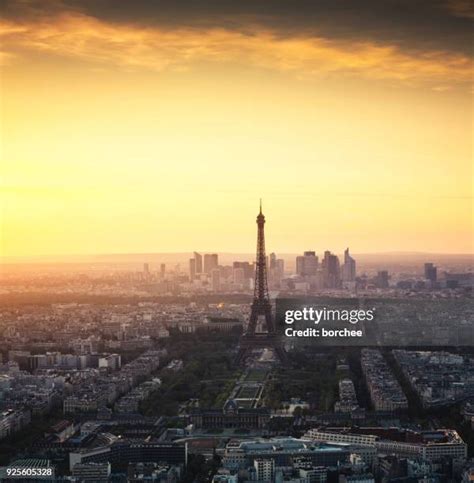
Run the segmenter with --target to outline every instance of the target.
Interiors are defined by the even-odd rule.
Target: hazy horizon
[[[122,270],[143,270],[143,264],[147,263],[152,271],[159,271],[161,262],[167,264],[168,269],[174,270],[176,265],[180,265],[182,271],[187,271],[187,264],[193,252],[174,252],[162,253],[157,252],[153,253],[105,254],[64,256],[12,257],[0,259],[0,268],[8,272],[24,271],[29,269],[51,271],[63,270],[74,271],[87,269]],[[459,268],[471,270],[474,266],[474,254],[441,254],[422,252],[351,253],[362,270],[376,267],[383,268],[398,266],[417,268],[421,271],[424,262],[432,262],[440,266],[454,266]],[[218,253],[220,265],[231,265],[233,261],[245,261],[254,262],[255,254],[248,252],[231,252],[197,251],[202,254],[209,253]],[[303,253],[292,253],[276,252],[278,258],[283,258],[287,270],[294,270],[296,257]],[[343,261],[343,253],[335,253]],[[323,252],[316,252],[321,260]]]
[[[195,252],[202,254],[210,254],[215,253],[219,255],[230,256],[255,256],[255,253],[248,251],[232,251],[208,250],[198,250],[178,251],[132,252],[85,253],[55,254],[45,254],[26,256],[6,256],[0,257],[0,260],[53,259],[97,258],[106,257],[119,257],[170,256],[190,256]],[[353,252],[348,245],[351,255],[358,256],[421,256],[430,255],[452,257],[474,257],[474,253],[462,252],[457,253],[451,252],[409,251],[397,250],[365,252]],[[343,255],[343,251],[334,251],[328,248],[319,251],[312,248],[308,248],[300,251],[289,251],[267,250],[267,256],[271,253],[275,253],[279,256],[293,256],[302,255],[304,251],[310,250],[319,253],[323,253],[326,249],[339,256]]]

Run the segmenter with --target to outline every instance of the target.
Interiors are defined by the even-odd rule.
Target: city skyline
[[[252,252],[254,234],[249,219],[254,216],[255,200],[263,196],[269,218],[268,241],[272,251],[290,253],[313,247],[341,252],[350,244],[352,252],[420,251],[442,253],[472,253],[472,52],[470,48],[472,12],[467,1],[411,2],[383,5],[369,0],[335,9],[328,3],[278,1],[269,8],[267,2],[161,2],[159,9],[151,2],[27,1],[7,1],[2,26],[2,218],[0,250],[2,256],[20,256],[116,253],[179,252],[196,249],[223,252]]]
[[[162,261],[169,263],[186,263],[194,253],[207,254],[216,254],[227,263],[237,260],[246,261],[252,261],[255,257],[254,252],[237,252],[200,249],[178,252],[171,251],[167,252],[98,253],[50,254],[26,256],[9,256],[0,258],[5,268],[9,265],[48,264],[78,264],[111,263],[136,264],[140,266],[145,262],[158,268]],[[415,251],[359,252],[354,252],[350,248],[352,256],[361,257],[372,263],[381,263],[385,260],[389,263],[395,263],[399,261],[406,263],[417,263],[434,258],[438,260],[453,261],[461,261],[469,266],[473,259],[473,253],[447,253]],[[293,260],[306,250],[301,249],[300,251],[284,252],[277,250],[271,251],[286,260]],[[331,251],[337,256],[343,259],[345,249]],[[323,255],[328,248],[322,248],[314,250],[316,254]]]
[[[317,483],[474,482],[474,352],[473,51],[474,3],[464,0],[2,0],[0,28],[0,483],[11,479],[88,483],[137,482],[200,483]]]

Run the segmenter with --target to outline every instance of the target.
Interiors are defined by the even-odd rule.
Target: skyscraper
[[[212,270],[218,268],[218,255],[216,254],[205,254],[204,257],[204,273],[211,274]]]
[[[304,254],[304,271],[306,276],[315,276],[317,271],[318,265],[318,258],[315,253],[314,251],[305,251]]]
[[[192,282],[195,278],[196,274],[196,260],[195,258],[191,258],[189,261],[189,273],[190,279]]]
[[[296,258],[296,273],[301,276],[305,277],[306,276],[310,277],[316,275],[318,267],[318,258],[314,251],[305,251],[303,255]]]
[[[276,258],[276,254],[272,252],[269,257],[269,269],[271,270],[275,268],[276,268],[276,264],[277,260]]]
[[[304,276],[304,257],[302,256],[297,256],[296,259],[296,274],[300,276]]]
[[[378,271],[377,275],[375,279],[375,283],[377,288],[388,288],[389,286],[389,274],[387,270],[381,270],[383,271]]]
[[[284,274],[284,263],[283,259],[277,259],[276,253],[271,253],[269,257],[268,270],[268,281],[270,288],[275,289],[280,288],[281,279],[283,278]]]
[[[196,252],[194,252],[195,266],[195,273],[198,274],[202,273],[203,269],[202,255]]]
[[[432,263],[425,263],[424,266],[424,275],[427,280],[433,283],[437,281],[437,267]]]
[[[242,262],[236,261],[234,262],[233,263],[233,269],[242,269],[244,273],[244,277],[247,278],[253,278],[255,271],[255,265],[248,262]]]
[[[284,276],[284,260],[282,259],[277,259],[276,262],[276,266],[279,276],[282,277]]]
[[[243,285],[247,279],[246,278],[244,269],[239,267],[234,267],[233,270],[233,283],[236,285]]]
[[[324,256],[322,263],[323,275],[323,279],[324,287],[332,289],[341,287],[340,286],[341,279],[340,274],[340,266],[338,256],[334,255],[329,251],[325,251]]]
[[[220,270],[217,268],[216,268],[211,271],[211,280],[212,290],[215,291],[215,292],[220,290]]]
[[[354,259],[350,256],[348,247],[344,252],[344,263],[342,269],[342,278],[343,282],[351,282],[355,281],[356,273],[356,263]]]

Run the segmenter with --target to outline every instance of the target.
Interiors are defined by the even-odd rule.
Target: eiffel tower
[[[256,220],[258,228],[255,281],[253,302],[251,308],[251,313],[249,323],[246,331],[241,338],[239,351],[237,357],[237,362],[242,365],[250,356],[251,358],[253,350],[267,348],[271,349],[283,364],[287,359],[285,350],[277,333],[272,313],[272,309],[269,296],[267,278],[267,268],[265,250],[265,239],[264,230],[265,218],[262,212],[262,204],[260,200],[260,211]]]

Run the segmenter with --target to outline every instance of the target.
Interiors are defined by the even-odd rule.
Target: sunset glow
[[[206,250],[252,252],[255,234],[249,219],[255,215],[259,197],[264,199],[271,250],[289,252],[307,248],[341,250],[349,244],[354,252],[413,251],[468,253],[473,252],[472,223],[472,56],[457,45],[440,45],[410,37],[400,25],[401,40],[396,42],[384,34],[351,35],[336,28],[331,36],[326,25],[292,31],[256,12],[217,12],[215,17],[195,11],[189,21],[178,21],[170,15],[137,11],[132,19],[116,18],[105,8],[96,11],[86,2],[10,2],[0,28],[2,73],[1,253],[4,257],[45,255]],[[458,2],[446,2],[445,16],[462,22],[472,15]]]

